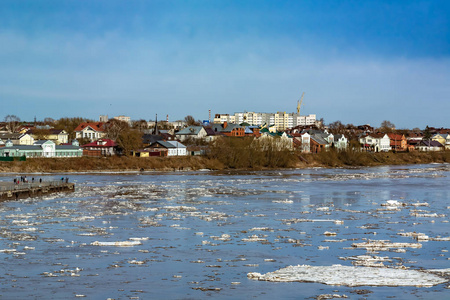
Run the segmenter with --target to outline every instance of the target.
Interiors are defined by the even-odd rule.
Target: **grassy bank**
[[[126,157],[91,158],[87,157],[77,158],[31,158],[26,161],[0,162],[0,172],[15,172],[19,173],[34,172],[79,172],[88,171],[92,172],[113,171],[131,171],[148,170],[164,171],[209,169],[213,170],[236,169],[253,169],[258,170],[276,168],[297,168],[320,167],[346,167],[392,165],[437,163],[450,162],[450,151],[442,152],[383,153],[348,152],[340,152],[330,151],[317,154],[290,154],[291,159],[281,159],[279,165],[265,162],[255,163],[255,157],[250,158],[251,167],[248,160],[239,160],[243,163],[236,163],[234,159],[230,165],[230,157],[167,157],[163,158],[157,157],[144,158]]]
[[[348,151],[342,152],[331,151],[327,152],[323,152],[315,155],[311,154],[304,158],[307,160],[311,159],[313,164],[317,164],[321,166],[332,167],[368,166],[391,165],[419,164],[438,163],[450,163],[450,151],[436,152],[411,152],[393,153],[391,152],[375,153]]]
[[[30,158],[25,161],[4,162],[0,162],[0,172],[16,172],[20,173],[31,172],[78,172],[89,171],[93,172],[114,171],[121,171],[158,170],[162,171],[185,170],[214,169],[223,169],[224,167],[220,162],[202,157],[173,157],[167,158],[155,157],[147,158],[127,157],[116,157],[94,158],[90,157],[72,158]]]

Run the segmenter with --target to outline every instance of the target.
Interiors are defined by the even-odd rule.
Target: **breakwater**
[[[21,184],[1,182],[0,185],[0,201],[13,200],[24,198],[33,197],[47,194],[51,193],[62,192],[73,192],[75,187],[75,183],[69,183],[62,181],[43,181],[45,182],[27,183],[19,183]]]

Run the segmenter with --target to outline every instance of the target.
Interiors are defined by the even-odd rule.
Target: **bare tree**
[[[44,120],[44,124],[49,125],[54,124],[55,122],[55,120],[54,119],[50,117],[46,117]]]
[[[389,133],[395,131],[395,125],[391,122],[387,120],[384,120],[381,124],[379,131],[386,133]]]
[[[343,125],[341,121],[336,121],[334,122],[329,124],[328,126],[332,134],[344,134],[345,132],[345,128],[344,123]]]
[[[184,119],[185,122],[187,126],[197,126],[201,124],[201,122],[200,121],[196,121],[194,117],[191,115],[187,115]]]
[[[132,128],[134,129],[138,129],[136,130],[142,131],[146,129],[148,129],[148,123],[143,119],[135,121],[132,122]]]
[[[117,119],[110,119],[106,125],[105,123],[105,129],[106,137],[113,140],[117,140],[120,134],[125,131],[129,130],[130,127],[127,122],[122,121]]]
[[[15,115],[8,115],[4,118],[4,122],[7,123],[7,127],[10,132],[13,133],[17,131],[21,123],[21,122],[20,118]]]

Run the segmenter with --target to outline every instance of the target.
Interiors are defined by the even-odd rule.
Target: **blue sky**
[[[448,112],[450,108],[450,1],[444,1],[237,1],[32,1],[2,0],[0,4],[0,84],[1,119],[8,114],[15,114],[23,120],[82,116],[97,119],[100,114],[129,116],[133,119],[153,119],[156,113],[163,119],[168,113],[170,120],[182,119],[189,114],[198,119],[207,119],[209,109],[214,113],[232,113],[242,111],[273,112],[279,111],[294,112],[298,98],[305,92],[303,114],[315,114],[329,123],[338,120],[344,123],[380,125],[383,120],[390,120],[399,128],[434,126],[450,127]]]

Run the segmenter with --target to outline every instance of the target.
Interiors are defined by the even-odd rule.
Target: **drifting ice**
[[[439,276],[415,270],[411,270],[384,268],[360,267],[336,265],[324,266],[296,265],[298,266],[289,266],[276,271],[267,273],[263,275],[255,272],[248,273],[247,277],[254,280],[278,282],[316,282],[330,285],[359,286],[406,286],[429,287],[449,281]]]

